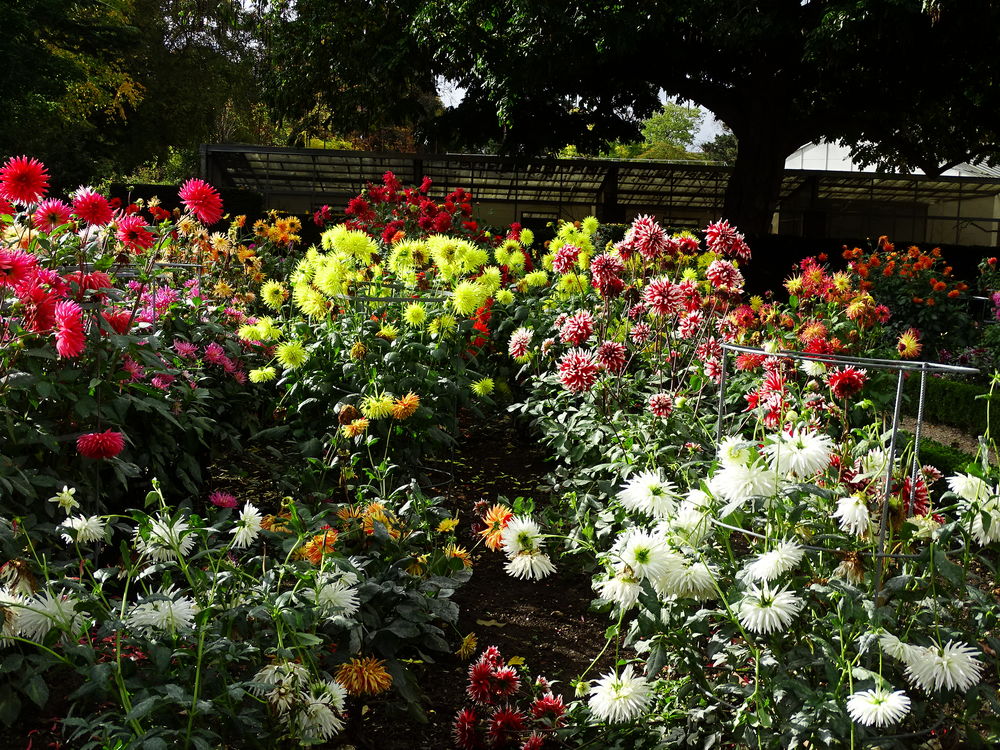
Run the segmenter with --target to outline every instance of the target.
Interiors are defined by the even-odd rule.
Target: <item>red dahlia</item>
[[[47,199],[39,204],[33,215],[33,223],[36,229],[46,232],[51,232],[71,221],[70,207],[59,199]]]
[[[185,206],[197,219],[207,226],[214,224],[222,218],[223,208],[222,200],[218,192],[210,185],[202,180],[195,178],[189,180],[180,187],[179,195]]]
[[[489,719],[488,734],[492,740],[494,748],[512,740],[517,733],[524,730],[526,717],[521,711],[507,707],[497,707]]]
[[[553,259],[553,269],[560,273],[567,273],[573,268],[577,261],[582,249],[570,243],[559,248]]]
[[[109,223],[113,217],[113,212],[111,206],[105,198],[91,189],[80,187],[73,198],[73,210],[79,219],[90,226],[103,226]]]
[[[54,308],[54,313],[56,328],[56,348],[59,356],[65,358],[74,358],[80,355],[85,347],[85,339],[83,327],[82,309],[76,302],[70,301],[57,302]]]
[[[77,440],[77,449],[79,454],[87,458],[96,459],[103,459],[115,457],[124,449],[124,438],[122,433],[110,430],[100,433],[90,433],[79,436]]]
[[[43,164],[36,159],[24,156],[10,158],[0,169],[0,195],[11,201],[25,204],[36,203],[44,196],[49,184],[47,180],[49,176]]]
[[[116,237],[130,250],[144,250],[150,248],[154,242],[154,235],[148,230],[145,220],[137,215],[127,215],[118,219]]]
[[[18,249],[11,249],[0,247],[0,287],[7,286],[14,287],[29,277],[37,266],[37,260],[35,256]]]
[[[673,401],[669,394],[665,393],[658,393],[651,396],[648,403],[649,409],[653,415],[665,419],[669,417],[673,410]]]
[[[485,747],[481,734],[478,729],[478,717],[475,711],[470,709],[464,709],[457,714],[453,729],[456,745],[463,750],[475,750]]]
[[[652,280],[643,292],[643,299],[650,311],[659,316],[667,316],[678,311],[682,308],[684,300],[683,293],[680,288],[664,277]]]
[[[624,368],[627,357],[627,351],[625,346],[622,342],[605,341],[597,348],[596,357],[599,366],[615,374],[620,373]]]
[[[866,371],[857,369],[851,366],[848,366],[842,369],[832,371],[827,378],[827,382],[834,396],[838,398],[848,398],[856,394],[860,391],[867,379]]]
[[[0,216],[7,215],[12,216],[16,213],[16,209],[11,202],[1,195],[0,196]]]
[[[598,373],[598,367],[593,357],[590,353],[580,349],[574,348],[564,354],[558,363],[560,382],[569,390],[573,392],[584,392],[589,390],[596,380]]]
[[[560,329],[559,334],[562,342],[577,346],[581,345],[593,334],[594,323],[592,315],[587,310],[580,310],[565,320]]]

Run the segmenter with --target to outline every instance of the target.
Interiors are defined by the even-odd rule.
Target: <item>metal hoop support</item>
[[[922,361],[909,361],[809,353],[787,350],[769,352],[763,349],[723,342],[720,371],[719,400],[716,439],[721,442],[725,410],[727,379],[727,353],[741,353],[799,361],[810,361],[839,366],[853,366],[864,369],[898,372],[889,449],[884,480],[884,496],[877,540],[875,586],[874,599],[877,604],[881,592],[885,567],[885,541],[888,524],[889,495],[891,490],[892,473],[898,441],[903,394],[904,372],[919,372],[921,377],[914,445],[914,457],[910,475],[911,491],[907,511],[912,512],[917,475],[920,467],[919,452],[926,391],[926,378],[929,373],[978,374],[979,370],[975,368]]]

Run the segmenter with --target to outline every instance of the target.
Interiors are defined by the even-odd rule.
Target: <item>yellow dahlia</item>
[[[300,341],[290,341],[277,346],[275,353],[276,358],[283,368],[291,370],[299,368],[307,361],[309,355]]]
[[[341,426],[341,430],[343,435],[348,438],[354,438],[364,433],[370,425],[369,420],[365,418],[359,418]]]
[[[366,396],[362,401],[360,407],[362,414],[369,419],[378,419],[392,416],[395,405],[393,397],[385,393]]]
[[[260,291],[262,299],[267,306],[276,311],[280,309],[283,304],[288,298],[289,294],[287,289],[282,283],[272,280],[263,284]]]
[[[354,360],[363,360],[367,353],[367,347],[361,342],[355,342],[352,346],[349,353],[350,358]]]
[[[293,298],[297,307],[306,315],[313,318],[325,316],[327,312],[327,300],[319,290],[307,283],[302,283],[295,286],[293,292]]]
[[[900,335],[897,342],[897,350],[901,358],[906,359],[912,359],[918,356],[922,349],[922,344],[919,337],[919,333],[915,328],[909,328]]]
[[[475,654],[478,644],[477,637],[474,632],[471,632],[463,637],[458,649],[455,653],[462,659],[469,659]]]
[[[427,312],[425,307],[419,303],[412,303],[407,305],[403,312],[403,319],[410,327],[419,327],[425,323],[427,318]]]
[[[485,377],[471,384],[470,388],[475,395],[482,397],[490,395],[494,390],[495,386],[494,379],[487,377]]]
[[[449,533],[455,529],[460,522],[458,518],[449,518],[441,521],[435,530],[440,533]]]
[[[450,544],[445,547],[444,552],[445,556],[448,557],[460,560],[465,568],[472,568],[472,562],[468,550],[463,547],[454,544]]]
[[[269,366],[266,367],[254,369],[249,372],[249,378],[252,383],[262,383],[272,381],[275,379],[277,374],[275,368]]]
[[[488,296],[488,291],[481,285],[476,282],[468,281],[462,281],[453,289],[451,304],[455,311],[460,315],[467,316],[472,314],[479,307],[483,304]]]

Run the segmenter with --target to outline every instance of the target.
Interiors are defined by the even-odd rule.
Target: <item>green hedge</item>
[[[932,377],[928,377],[924,405],[924,421],[951,426],[977,436],[986,433],[988,406],[990,417],[990,435],[995,439],[1000,437],[1000,392],[989,397],[989,389],[979,385]],[[913,375],[906,381],[905,392],[909,399],[904,403],[904,411],[911,416],[916,416],[918,403],[920,384],[919,376]]]

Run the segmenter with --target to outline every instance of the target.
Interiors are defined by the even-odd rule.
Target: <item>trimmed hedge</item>
[[[995,439],[1000,437],[1000,393],[989,396],[989,387],[928,376],[924,405],[924,421],[951,426],[976,436],[984,434],[987,429],[987,417],[989,412],[989,433]],[[908,399],[904,404],[904,411],[911,416],[916,416],[919,396],[920,378],[914,375],[907,379],[904,388]]]

